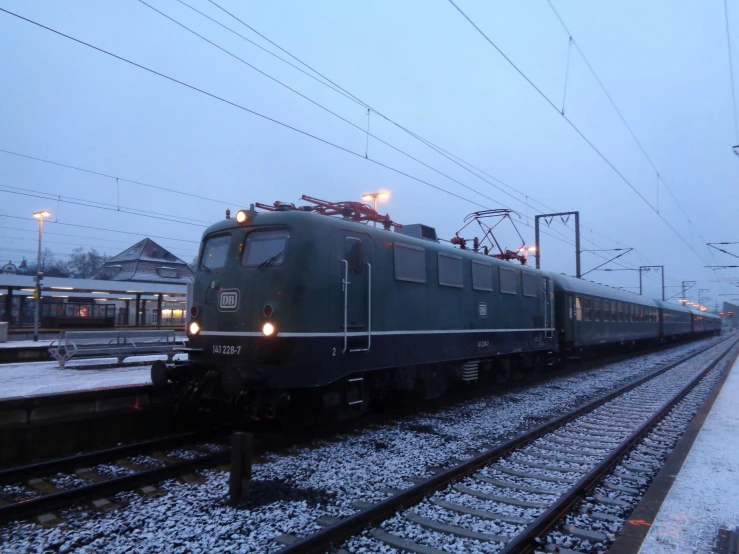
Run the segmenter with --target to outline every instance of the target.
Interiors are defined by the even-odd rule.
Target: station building
[[[108,260],[92,279],[45,277],[42,282],[40,320],[40,329],[136,327],[154,326],[158,328],[184,325],[186,318],[187,284],[192,280],[194,273],[186,263],[147,237]],[[10,330],[18,332],[33,326],[35,303],[34,297],[35,275],[19,275],[15,267],[8,263],[0,274],[0,321],[8,321]]]

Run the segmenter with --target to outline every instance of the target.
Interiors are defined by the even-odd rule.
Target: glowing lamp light
[[[262,331],[265,336],[271,336],[275,333],[275,329],[274,325],[268,322],[263,325]]]
[[[198,323],[194,321],[190,323],[189,328],[189,333],[192,335],[197,335],[200,331],[200,327]]]
[[[41,211],[33,213],[33,217],[37,219],[46,218],[50,217],[51,213],[49,211],[43,210],[45,211]]]
[[[248,218],[247,216],[247,212],[243,210],[239,210],[236,215],[236,219],[237,223],[241,224],[245,222]]]

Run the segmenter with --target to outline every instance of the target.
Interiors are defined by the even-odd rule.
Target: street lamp
[[[39,219],[39,233],[38,250],[37,267],[36,284],[34,294],[35,305],[34,308],[34,328],[33,341],[38,342],[38,329],[41,298],[41,282],[43,275],[41,268],[41,251],[42,239],[43,219],[46,217],[50,217],[51,213],[45,210],[33,213],[33,217]]]
[[[373,209],[376,213],[377,209],[377,203],[378,199],[384,201],[388,199],[390,195],[388,192],[384,191],[379,191],[381,192],[369,193],[362,195],[362,200],[367,201],[373,200]],[[376,227],[376,221],[372,224]]]

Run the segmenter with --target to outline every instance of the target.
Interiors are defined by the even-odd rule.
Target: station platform
[[[66,369],[59,369],[56,361],[42,362],[10,363],[0,365],[0,401],[12,398],[52,394],[126,385],[151,384],[150,375],[151,363],[157,360],[167,360],[165,355],[150,355],[128,357],[125,363],[119,365],[115,358],[73,359],[66,363]],[[186,359],[186,354],[177,354],[174,359]]]
[[[712,394],[693,420],[612,545],[609,554],[654,554],[731,552],[726,549],[730,533],[739,527],[739,428],[739,360],[734,363],[720,389]]]

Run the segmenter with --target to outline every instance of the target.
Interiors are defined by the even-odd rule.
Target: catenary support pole
[[[571,211],[569,212],[564,212],[548,214],[540,214],[535,216],[535,254],[536,268],[540,269],[541,248],[540,241],[540,219],[549,217],[574,215],[575,219],[575,244],[576,266],[576,277],[581,278],[581,268],[580,257],[581,253],[580,240],[580,234],[579,211]]]

